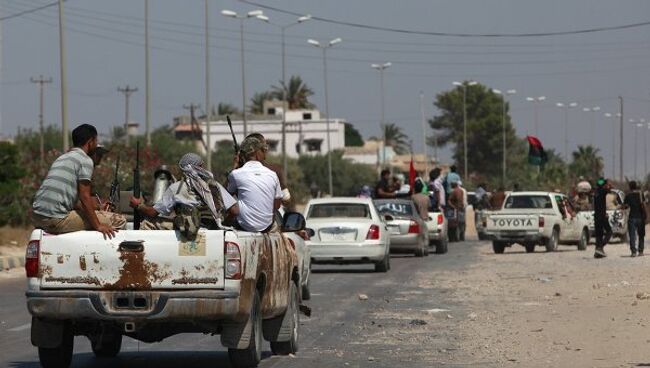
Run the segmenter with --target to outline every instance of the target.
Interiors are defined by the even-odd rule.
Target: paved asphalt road
[[[305,302],[313,309],[312,318],[302,317],[299,353],[294,357],[271,357],[269,346],[265,345],[265,355],[260,367],[395,367],[455,366],[444,361],[445,355],[456,350],[457,334],[450,319],[438,325],[430,322],[422,326],[412,317],[425,310],[442,307],[462,314],[462,306],[453,305],[445,293],[433,288],[420,288],[422,280],[435,278],[437,272],[461,271],[476,261],[463,249],[478,246],[478,242],[450,243],[450,252],[445,255],[431,255],[425,258],[415,258],[409,255],[393,255],[391,269],[387,274],[374,273],[370,266],[315,266],[312,278],[312,300]],[[227,352],[220,344],[219,337],[196,334],[184,334],[169,338],[160,343],[148,344],[125,338],[121,353],[116,359],[95,359],[86,337],[76,337],[72,367],[229,367]],[[0,282],[0,367],[26,368],[39,366],[37,352],[30,342],[30,318],[25,307],[23,274],[13,270],[11,276],[3,275]],[[361,301],[358,294],[366,294],[369,300]]]

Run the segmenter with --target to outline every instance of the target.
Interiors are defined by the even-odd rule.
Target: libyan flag
[[[529,149],[528,160],[531,165],[543,166],[549,160],[545,152],[542,144],[540,140],[533,136],[526,136],[529,144]]]

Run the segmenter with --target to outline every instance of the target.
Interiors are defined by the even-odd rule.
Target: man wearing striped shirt
[[[90,157],[97,148],[97,130],[93,125],[83,124],[72,130],[73,149],[57,158],[52,165],[44,181],[35,195],[32,218],[34,226],[54,234],[66,233],[82,230],[95,230],[101,232],[105,237],[112,238],[117,230],[125,227],[126,221],[123,215],[96,210],[96,203],[91,193],[91,182],[93,171],[93,161]],[[79,209],[74,208],[79,202]]]

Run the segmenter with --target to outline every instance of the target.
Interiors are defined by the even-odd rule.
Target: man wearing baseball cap
[[[238,198],[239,210],[238,223],[240,227],[246,231],[255,232],[267,232],[275,229],[274,213],[280,207],[283,196],[278,176],[275,172],[266,167],[262,163],[266,158],[266,153],[268,149],[266,142],[257,135],[251,134],[242,142],[239,155],[243,158],[245,164],[231,172],[228,177],[227,190]],[[234,160],[238,162],[238,156]]]

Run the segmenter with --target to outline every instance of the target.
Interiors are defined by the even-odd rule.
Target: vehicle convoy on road
[[[375,207],[371,199],[361,198],[334,197],[334,198],[311,199],[304,210],[308,228],[313,230],[314,234],[306,243],[310,250],[313,263],[346,264],[355,264],[370,263],[374,264],[376,272],[387,272],[390,268],[390,259],[389,250],[390,238],[387,225]]]
[[[270,342],[273,353],[282,355],[293,354],[298,350],[299,310],[301,281],[294,244],[280,232],[252,233],[229,229],[209,230],[201,228],[194,239],[183,238],[178,231],[168,230],[145,231],[137,230],[120,230],[113,239],[105,240],[100,232],[84,231],[53,235],[38,229],[33,231],[26,253],[26,270],[28,279],[27,306],[32,316],[31,334],[32,342],[38,349],[41,364],[45,367],[67,367],[71,363],[74,336],[87,336],[97,357],[111,357],[119,354],[123,335],[145,342],[157,342],[179,333],[219,334],[234,367],[256,367],[262,358],[262,337]],[[281,228],[287,232],[302,231],[306,223],[300,213],[286,213]]]
[[[413,252],[416,257],[422,257],[429,254],[429,246],[428,229],[425,220],[420,217],[412,200],[404,199],[380,199],[373,202],[386,222],[388,231],[390,235],[390,250],[398,252]]]
[[[618,237],[623,242],[628,242],[628,227],[629,209],[617,207],[619,208],[608,208],[607,212],[609,224],[610,224],[612,231],[614,237]],[[590,211],[582,211],[578,212],[578,216],[584,219],[588,224],[590,237],[594,236],[595,229],[594,210]],[[616,189],[612,189],[611,194],[616,196],[616,202],[619,206],[624,203],[625,193]]]
[[[429,212],[428,217],[425,222],[428,230],[429,246],[434,247],[437,254],[445,254],[448,250],[448,221],[442,212]]]
[[[528,253],[534,252],[535,246],[542,245],[549,251],[556,251],[558,244],[577,244],[579,250],[586,250],[589,238],[588,222],[583,218],[575,215],[572,206],[564,194],[550,192],[513,192],[507,196],[501,210],[484,212],[482,225],[485,230],[485,235],[493,244],[494,253],[503,253],[505,248],[517,243],[523,245]]]

